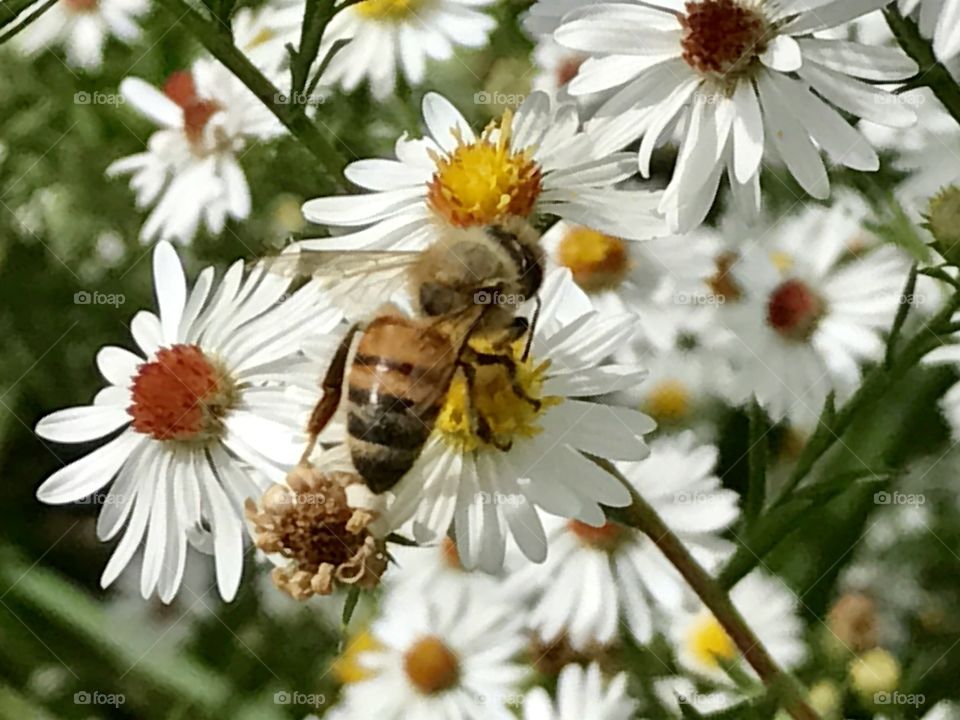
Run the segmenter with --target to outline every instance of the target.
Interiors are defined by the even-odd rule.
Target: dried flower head
[[[287,477],[286,484],[277,484],[268,489],[258,505],[248,498],[246,505],[246,517],[254,525],[256,547],[268,553],[276,554],[288,560],[285,566],[274,568],[272,578],[276,586],[296,599],[304,600],[314,595],[330,595],[339,584],[371,589],[378,584],[387,562],[384,540],[373,536],[367,529],[375,517],[367,511],[353,509],[347,504],[346,487],[363,481],[357,475],[345,472],[322,472],[309,465],[297,466]]]

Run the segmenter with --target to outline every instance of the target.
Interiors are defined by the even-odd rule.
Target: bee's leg
[[[505,452],[511,449],[512,442],[503,443],[498,441],[494,435],[487,420],[481,413],[477,412],[474,400],[476,381],[476,368],[468,361],[460,359],[458,366],[462,371],[467,384],[467,394],[469,405],[468,411],[472,422],[475,426],[473,429],[475,433],[484,443],[492,445]]]
[[[542,303],[539,295],[537,295],[535,299],[535,307],[533,317],[527,324],[527,340],[524,351],[522,356],[522,360],[525,361],[528,359],[532,346],[535,331],[541,310]]]
[[[323,394],[311,413],[307,426],[308,438],[307,446],[300,460],[301,464],[306,464],[316,445],[318,437],[335,413],[340,403],[343,383],[346,371],[346,364],[352,342],[356,334],[361,328],[361,324],[357,323],[351,327],[341,342],[323,379],[321,386]]]
[[[525,390],[516,379],[517,371],[516,363],[512,357],[508,355],[482,353],[474,351],[472,356],[477,364],[482,365],[499,365],[504,367],[511,381],[511,388],[515,395],[529,404],[535,410],[539,411],[542,405],[541,401],[528,395]]]

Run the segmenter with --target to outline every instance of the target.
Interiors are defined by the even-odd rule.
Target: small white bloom
[[[407,546],[396,544],[390,544],[390,554],[395,563],[384,576],[384,582],[394,588],[397,595],[408,591],[413,593],[419,598],[427,594],[442,598],[452,595],[463,585],[476,585],[482,590],[491,590],[497,586],[497,578],[481,571],[470,572],[463,568],[455,542],[450,537],[444,537],[439,543],[427,546]]]
[[[304,247],[331,248],[422,249],[442,236],[441,224],[459,228],[488,225],[510,215],[533,219],[552,214],[621,238],[644,239],[663,233],[662,223],[654,213],[659,198],[654,192],[615,190],[614,185],[636,173],[632,154],[601,152],[594,138],[580,131],[576,107],[553,104],[544,93],[533,92],[513,115],[509,114],[477,136],[451,102],[434,92],[424,96],[423,115],[430,136],[417,140],[399,139],[396,144],[396,160],[370,159],[353,162],[345,170],[347,179],[371,192],[309,200],[302,209],[310,221],[354,230],[340,237],[307,242]]]
[[[326,28],[320,50],[320,57],[324,57],[338,40],[349,40],[349,44],[338,51],[320,80],[322,84],[332,85],[339,84],[347,93],[355,90],[364,79],[368,79],[372,93],[377,100],[385,100],[395,91],[397,70],[402,71],[407,82],[413,86],[420,86],[426,78],[428,60],[448,61],[456,57],[457,46],[474,49],[486,46],[497,21],[483,11],[494,0],[364,0],[338,12]]]
[[[627,695],[627,675],[621,672],[608,684],[604,683],[599,666],[595,663],[586,668],[573,664],[565,666],[559,676],[556,694],[557,698],[555,705],[543,688],[535,688],[527,694],[523,707],[523,720],[628,720],[633,717],[638,703]]]
[[[14,45],[26,54],[33,55],[50,46],[61,45],[65,47],[68,64],[90,71],[99,70],[103,60],[104,47],[109,37],[115,37],[128,45],[140,39],[141,30],[136,21],[149,10],[149,0],[61,0],[14,38]]]
[[[903,80],[915,74],[918,66],[898,49],[867,46],[848,41],[813,37],[814,33],[841,25],[883,5],[889,0],[831,0],[768,2],[761,0],[698,0],[684,4],[671,0],[653,0],[643,5],[604,0],[567,13],[553,37],[567,48],[591,54],[569,86],[572,95],[616,91],[598,110],[593,122],[609,142],[618,137],[622,146],[642,135],[639,151],[640,173],[648,175],[652,151],[679,125],[685,127],[677,164],[660,206],[673,227],[685,233],[700,224],[712,206],[724,169],[739,207],[754,214],[760,206],[760,167],[765,153],[781,159],[807,193],[822,199],[829,195],[829,181],[821,150],[834,162],[856,170],[875,171],[880,163],[874,148],[827,101],[856,116],[903,128],[915,122],[914,111],[896,102],[892,95],[868,82]]]
[[[736,335],[730,346],[735,366],[733,401],[743,402],[753,394],[776,421],[788,418],[802,426],[810,426],[819,415],[829,391],[836,390],[840,402],[859,384],[862,364],[880,358],[885,346],[881,333],[890,325],[900,303],[909,263],[899,249],[887,244],[850,257],[849,235],[836,232],[834,214],[812,206],[799,215],[784,222],[772,232],[776,238],[762,238],[731,262],[729,297],[719,309],[718,319]]]
[[[528,620],[541,639],[548,643],[565,636],[574,648],[581,649],[614,643],[621,629],[621,621],[639,643],[648,642],[654,633],[655,601],[664,608],[677,607],[687,592],[683,579],[650,541],[643,534],[611,522],[595,528],[577,520],[567,521],[555,520],[550,523],[549,554],[543,565],[528,564],[514,572],[506,583],[511,592],[530,597],[534,605]],[[701,563],[712,570],[731,553],[732,546],[720,534],[738,519],[737,493],[724,489],[714,471],[718,455],[717,447],[697,444],[694,435],[690,432],[658,438],[651,443],[651,455],[643,461],[616,464],[638,492],[652,505]]]
[[[522,618],[508,605],[498,601],[496,595],[477,592],[475,587],[461,586],[458,590],[442,597],[430,593],[411,603],[407,594],[387,595],[382,616],[372,624],[371,631],[378,648],[361,654],[357,661],[373,676],[369,679],[349,684],[345,689],[337,718],[416,718],[420,720],[448,720],[452,718],[483,718],[487,720],[514,720],[511,709],[519,700],[519,685],[527,671],[513,660],[526,645],[521,629]]]
[[[112,583],[142,545],[144,551],[140,587],[144,599],[156,591],[163,602],[171,602],[182,581],[188,545],[215,556],[218,587],[223,598],[232,599],[238,587],[243,557],[241,507],[246,497],[258,497],[271,481],[281,481],[302,450],[303,428],[311,404],[286,391],[286,383],[314,375],[316,369],[300,360],[299,345],[309,332],[329,332],[341,319],[340,312],[329,307],[315,286],[306,286],[277,307],[288,282],[257,269],[244,280],[243,260],[234,264],[215,288],[213,267],[203,270],[189,293],[182,265],[171,245],[162,241],[154,251],[154,278],[160,316],[144,310],[132,318],[131,329],[141,355],[110,345],[97,354],[97,365],[109,385],[98,393],[92,405],[63,409],[41,419],[35,430],[44,439],[66,443],[87,443],[121,431],[100,448],[58,470],[37,489],[38,499],[51,504],[72,503],[95,493],[115,478],[97,522],[97,537],[108,541],[127,527],[100,580],[104,588]]]
[[[295,48],[299,46],[300,35],[304,14],[305,0],[282,0],[255,8],[243,7],[232,16],[232,26],[235,45],[247,55],[251,61],[281,88],[289,84],[289,54],[286,48],[286,44],[292,44]]]
[[[605,360],[635,332],[632,314],[599,314],[564,270],[549,273],[541,293],[543,306],[536,328],[530,357],[523,361],[524,340],[511,347],[518,385],[512,386],[503,367],[495,365],[480,366],[471,400],[463,375],[456,375],[426,445],[414,466],[389,492],[367,499],[380,514],[384,533],[413,519],[413,537],[420,544],[439,541],[454,525],[457,548],[464,567],[497,572],[503,564],[507,535],[512,536],[523,553],[536,563],[545,560],[548,543],[537,509],[597,527],[605,525],[602,505],[618,507],[630,504],[629,492],[618,481],[582,455],[580,451],[615,460],[638,460],[649,453],[642,437],[656,427],[652,420],[640,412],[581,399],[621,390],[641,382],[646,373],[635,366],[610,364]],[[484,417],[492,438],[480,438],[473,418]],[[514,387],[519,387],[528,397],[521,398]]]
[[[776,662],[789,671],[806,658],[807,651],[803,638],[804,626],[797,612],[798,601],[793,592],[778,578],[754,570],[731,590],[730,597],[734,605]],[[739,662],[744,670],[753,673],[724,629],[709,611],[698,603],[695,608],[674,606],[675,612],[667,626],[669,637],[674,645],[680,665],[693,674],[724,684],[733,684],[722,667],[723,663]]]
[[[138,78],[126,78],[119,87],[124,97],[137,111],[163,127],[149,138],[147,151],[117,160],[107,168],[108,175],[132,174],[131,186],[136,193],[138,207],[145,208],[156,204],[139,233],[145,243],[157,238],[190,242],[202,224],[214,235],[222,232],[228,218],[240,220],[248,217],[251,205],[250,191],[237,155],[250,141],[269,139],[282,133],[282,126],[257,98],[228,70],[214,59],[198,59],[189,71],[177,72],[170,76],[161,91]]]

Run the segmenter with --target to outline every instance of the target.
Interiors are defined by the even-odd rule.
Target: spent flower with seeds
[[[300,345],[310,333],[330,332],[342,319],[316,287],[309,284],[277,305],[287,291],[287,282],[257,269],[244,278],[243,261],[234,264],[216,287],[213,268],[204,269],[190,291],[177,254],[169,243],[160,242],[152,254],[159,315],[141,310],[129,324],[140,353],[113,346],[104,347],[97,356],[97,365],[109,385],[98,393],[92,405],[62,409],[41,419],[35,429],[40,438],[63,443],[85,443],[113,435],[105,445],[55,472],[36,492],[41,501],[53,504],[76,503],[114,480],[97,522],[97,537],[109,541],[127,526],[100,580],[104,587],[110,585],[142,546],[143,554],[140,589],[145,599],[155,592],[164,603],[173,600],[183,577],[188,545],[215,557],[218,588],[225,599],[233,599],[240,581],[243,557],[242,505],[246,497],[259,497],[269,485],[282,479],[301,453],[304,425],[314,398],[288,391],[291,384],[308,385],[313,379],[312,368],[301,359]]]

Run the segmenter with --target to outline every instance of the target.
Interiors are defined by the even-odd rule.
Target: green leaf
[[[351,587],[348,593],[343,610],[342,619],[342,623],[345,629],[348,626],[359,601],[360,593],[360,589],[357,587]]]

